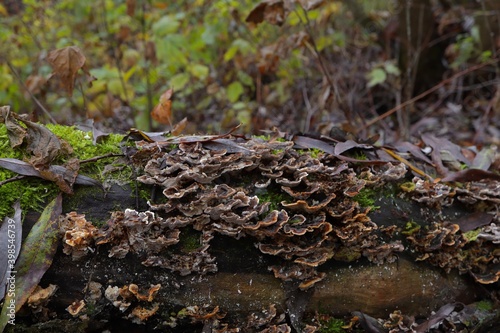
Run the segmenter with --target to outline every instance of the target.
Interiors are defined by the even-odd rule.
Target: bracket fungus
[[[137,178],[142,183],[155,186],[161,190],[163,198],[153,198],[149,201],[150,211],[141,213],[128,210],[124,213],[117,212],[97,234],[97,244],[111,243],[110,255],[122,259],[129,251],[146,254],[143,265],[168,268],[183,275],[194,273],[204,274],[217,271],[215,259],[209,252],[210,241],[217,233],[237,239],[244,237],[253,239],[255,246],[263,253],[285,259],[281,267],[271,267],[276,276],[285,280],[298,279],[302,290],[309,288],[322,279],[325,273],[318,273],[317,268],[332,258],[347,258],[338,254],[354,251],[378,263],[394,259],[394,253],[402,250],[401,244],[389,244],[374,232],[379,228],[353,198],[369,183],[381,183],[403,177],[407,168],[402,164],[391,164],[366,173],[365,179],[359,178],[346,162],[323,155],[318,159],[307,152],[293,149],[294,143],[275,141],[264,142],[259,138],[247,139],[236,137],[230,140],[219,138],[211,140],[179,140],[174,144],[138,142],[138,149],[128,156],[142,175]],[[179,253],[174,249],[166,253],[165,248],[178,243],[185,227],[201,233],[198,248],[188,253]]]
[[[109,263],[116,259],[137,260],[148,268],[143,276],[156,276],[154,282],[165,286],[156,299],[160,306],[166,290],[178,296],[187,290],[196,295],[198,304],[183,303],[190,319],[217,332],[232,331],[231,327],[221,321],[224,316],[218,309],[240,311],[245,303],[252,312],[263,304],[250,300],[258,280],[264,275],[266,287],[293,285],[294,292],[311,295],[318,304],[328,297],[333,298],[333,286],[342,283],[336,273],[355,270],[350,276],[365,274],[357,289],[365,289],[365,283],[375,291],[394,276],[398,285],[403,271],[422,272],[409,263],[407,256],[399,256],[405,249],[420,261],[424,260],[449,272],[454,269],[472,275],[478,283],[489,284],[499,281],[499,225],[497,208],[498,190],[490,185],[473,184],[459,188],[416,178],[411,182],[406,181],[407,169],[405,164],[396,162],[353,164],[329,154],[313,154],[307,150],[296,149],[293,142],[263,141],[257,138],[232,137],[225,139],[188,139],[176,138],[171,142],[136,142],[137,150],[129,150],[128,157],[136,169],[139,182],[151,186],[152,192],[146,211],[127,210],[114,212],[105,225],[96,230],[82,215],[71,213],[61,218],[60,227],[64,235],[64,252],[79,260],[95,247],[103,245],[99,252],[107,254]],[[404,181],[412,185],[386,199],[392,203],[400,199],[418,202],[416,210],[422,211],[424,206],[443,209],[455,204],[474,205],[481,201],[483,210],[476,221],[446,219],[422,212],[419,221],[410,223],[410,215],[400,224],[374,218],[380,211],[370,214],[373,206],[358,199],[380,189],[395,188]],[[129,276],[128,280],[119,282],[123,288],[110,286],[105,291],[105,297],[126,318],[138,323],[143,323],[160,311],[155,298],[159,285],[139,293],[138,284],[143,282]],[[231,264],[242,260],[228,258],[234,253],[220,253],[226,244],[253,251],[259,275],[236,282]],[[277,315],[275,305],[248,318],[246,327],[261,332],[288,332],[292,330],[283,315]],[[408,274],[433,281],[406,296],[413,302],[417,296],[433,297],[432,292],[441,288],[436,279],[441,276],[433,267],[427,267],[433,274]],[[368,292],[350,292],[349,297],[355,297],[367,304],[378,298]],[[374,267],[379,267],[378,276],[388,271],[384,279],[370,278],[368,271]],[[272,300],[278,307],[285,305],[281,288]],[[351,269],[351,262],[365,258],[357,266],[367,265],[361,270]],[[398,297],[389,295],[387,288],[399,289],[393,286],[386,286],[384,293],[392,303]],[[455,297],[463,289],[457,288],[442,297]],[[401,317],[394,313],[394,327],[402,325]],[[345,280],[341,288],[354,285],[353,281]],[[232,297],[236,305],[224,300]],[[395,213],[403,212],[394,204]],[[413,229],[404,228],[406,221]],[[333,262],[349,262],[347,266]],[[423,216],[427,225],[420,225]],[[350,305],[343,298],[344,308]]]

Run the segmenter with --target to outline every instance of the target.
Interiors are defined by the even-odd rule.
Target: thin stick
[[[105,158],[116,157],[121,157],[125,155],[123,154],[109,153],[104,155],[95,157],[80,161],[80,164],[92,162]]]
[[[13,177],[0,182],[0,187],[10,182],[12,182],[23,179],[27,176],[22,175],[18,175]]]
[[[9,60],[5,59],[4,59],[7,65],[16,78],[20,84],[28,93],[37,106],[41,109],[50,121],[50,122],[54,124],[58,123],[54,119],[49,112],[41,103],[32,93],[29,88],[25,85],[19,74],[12,65]]]
[[[379,116],[363,125],[359,130],[363,130],[371,126],[377,122],[391,115],[396,112],[402,108],[423,98],[442,87],[446,84],[462,76],[471,72],[492,64],[497,63],[500,59],[494,59],[490,61],[482,64],[476,65],[464,70],[457,73],[449,78],[442,81],[438,84],[417,96],[410,99]]]

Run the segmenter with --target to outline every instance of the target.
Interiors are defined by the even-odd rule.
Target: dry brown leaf
[[[172,117],[171,112],[171,108],[173,92],[173,87],[164,92],[160,97],[159,103],[156,105],[151,113],[152,118],[156,121],[162,124],[166,124],[170,125],[172,124],[171,119]]]
[[[34,94],[40,94],[47,80],[43,76],[37,75],[30,75],[26,80],[25,84],[29,91]],[[29,94],[25,93],[25,98],[27,99],[30,97]]]
[[[262,23],[264,20],[272,24],[281,26],[285,21],[289,11],[284,0],[265,0],[258,4],[249,14],[246,19],[246,22],[257,24]]]
[[[153,64],[157,64],[158,62],[158,60],[156,56],[156,44],[152,41],[148,41],[145,46],[145,59]]]
[[[95,80],[85,67],[86,58],[80,49],[75,46],[64,47],[50,52],[47,58],[47,60],[53,68],[53,73],[61,79],[61,83],[63,87],[71,97],[73,91],[76,77],[78,70],[82,69],[87,76],[90,84],[94,80]]]
[[[187,124],[187,118],[185,117],[179,122],[175,125],[171,131],[171,133],[173,136],[177,136],[181,134],[185,128]]]
[[[135,13],[135,9],[136,1],[134,0],[126,0],[127,14],[128,16],[133,17]]]

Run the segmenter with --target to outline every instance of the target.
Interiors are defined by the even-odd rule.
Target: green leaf
[[[225,62],[229,61],[234,58],[234,57],[238,51],[239,52],[243,55],[245,55],[252,51],[253,49],[250,43],[244,39],[238,38],[233,41],[230,47],[226,52],[224,55],[224,60]]]
[[[400,74],[400,69],[392,62],[388,61],[384,63],[384,68],[387,74],[391,74],[397,76],[401,75]]]
[[[195,77],[202,80],[206,78],[207,77],[209,73],[209,69],[207,66],[200,64],[194,64],[188,68],[190,73]]]
[[[33,227],[22,245],[20,255],[11,276],[13,289],[7,289],[6,296],[0,317],[0,332],[2,332],[8,323],[14,313],[18,311],[27,300],[38,284],[44,274],[50,266],[57,249],[58,243],[58,218],[62,211],[62,197],[60,193],[54,200],[47,205],[39,219]]]
[[[191,76],[187,73],[180,73],[178,74],[173,76],[170,80],[170,85],[175,91],[179,91],[185,88],[185,86],[189,83],[190,77]]]
[[[180,25],[180,23],[174,15],[168,15],[163,17],[153,24],[152,27],[153,33],[158,37],[162,37],[175,32],[177,31]]]
[[[369,86],[367,87],[372,87],[378,84],[385,82],[387,75],[385,71],[383,69],[379,68],[375,68],[369,72],[367,76],[369,81],[367,85]]]
[[[232,83],[227,87],[227,96],[229,100],[231,103],[235,103],[239,98],[244,91],[244,87],[243,86],[239,81],[236,81]]]
[[[240,82],[246,86],[252,88],[253,90],[254,84],[254,79],[249,75],[245,72],[241,70],[240,69],[237,73],[237,77]]]

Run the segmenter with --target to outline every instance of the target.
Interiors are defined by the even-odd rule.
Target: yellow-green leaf
[[[11,279],[15,279],[12,290],[8,287],[0,318],[0,332],[2,332],[11,318],[11,314],[15,319],[15,314],[27,300],[38,284],[44,274],[52,263],[53,257],[56,252],[58,244],[58,218],[62,211],[62,197],[61,194],[47,205],[39,219],[33,227],[26,238],[21,248],[21,251],[14,270],[11,274]]]
[[[243,85],[238,81],[236,81],[232,83],[227,87],[227,96],[230,102],[232,103],[236,102],[244,91]]]

